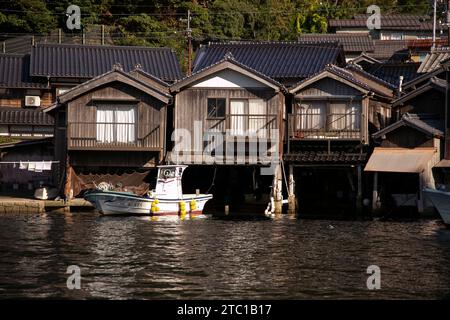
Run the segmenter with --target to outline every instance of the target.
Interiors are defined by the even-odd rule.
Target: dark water
[[[300,220],[284,217],[271,221],[227,221],[210,219],[193,221],[157,222],[145,218],[131,217],[126,218],[103,217],[93,214],[74,213],[66,215],[59,214],[35,215],[0,215],[0,298],[24,297],[43,298],[116,298],[120,299],[229,298],[273,298],[277,299],[320,298],[448,298],[450,294],[450,232],[437,221],[399,222],[349,222]],[[366,286],[366,270],[369,265],[378,265],[381,269],[381,290],[369,291]],[[78,265],[81,269],[81,290],[69,290],[66,286],[68,265]]]

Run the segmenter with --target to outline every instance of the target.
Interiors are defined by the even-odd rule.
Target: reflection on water
[[[103,217],[91,213],[20,215],[0,215],[0,297],[73,298],[151,299],[202,298],[264,298],[287,299],[312,298],[449,298],[450,288],[450,232],[436,221],[400,222],[305,221],[284,217],[270,221],[228,221],[211,219],[164,221],[153,221],[149,218],[129,217]],[[371,265],[378,265],[382,271],[381,291],[369,291],[366,287],[366,268]],[[71,265],[78,265],[81,269],[81,290],[67,290],[67,267]]]

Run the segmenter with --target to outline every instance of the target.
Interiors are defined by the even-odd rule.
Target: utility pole
[[[446,19],[448,30],[448,41],[447,46],[450,47],[450,0],[447,0],[447,10],[446,15],[447,21]]]
[[[433,36],[432,45],[432,49],[435,49],[436,45],[436,27],[437,21],[436,23],[437,15],[437,0],[434,0],[433,13]]]
[[[190,27],[191,15],[190,9],[189,11],[188,9],[187,18],[188,19],[179,19],[182,21],[186,21],[187,23],[186,35],[188,44],[188,66],[187,75],[190,76],[192,72],[192,51],[193,53],[192,46],[192,31]]]

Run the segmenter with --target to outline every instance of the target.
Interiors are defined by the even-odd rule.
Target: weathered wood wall
[[[284,109],[284,97],[281,93],[277,93],[272,90],[253,89],[235,89],[189,88],[177,94],[175,98],[175,128],[185,129],[193,133],[194,131],[194,121],[200,121],[204,130],[213,128],[224,129],[225,124],[223,119],[213,120],[207,119],[207,98],[226,98],[226,114],[230,114],[230,99],[262,99],[266,101],[267,107],[267,115],[280,115],[280,111],[283,106]]]
[[[166,106],[158,100],[138,90],[131,87],[118,84],[112,84],[90,92],[75,99],[68,104],[68,110],[67,119],[69,128],[68,135],[70,150],[70,138],[76,139],[89,138],[94,139],[96,136],[96,125],[81,125],[90,123],[95,124],[96,120],[96,113],[97,105],[102,104],[116,104],[137,105],[137,139],[144,139],[143,147],[163,150],[164,143],[165,124],[165,118]]]
[[[381,144],[382,147],[394,147],[406,148],[429,147],[434,147],[434,138],[409,127],[401,127],[396,130],[386,134],[386,139],[383,140]]]

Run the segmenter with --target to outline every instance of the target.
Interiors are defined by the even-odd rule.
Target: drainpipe
[[[404,76],[399,76],[399,81],[398,94],[399,98],[401,96],[403,83],[404,79]]]

